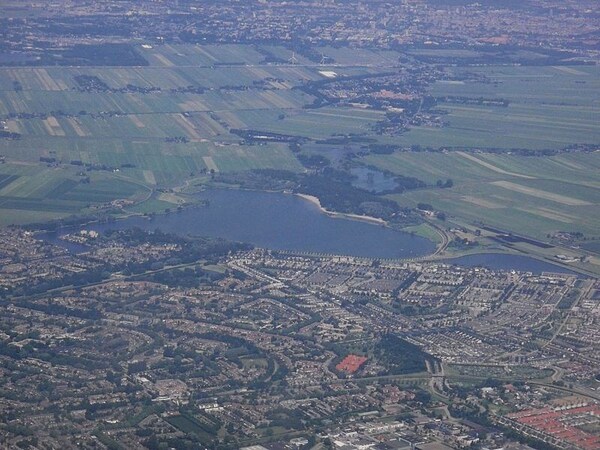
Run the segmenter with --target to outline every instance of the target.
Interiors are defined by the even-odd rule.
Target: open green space
[[[600,134],[597,124],[600,119],[600,108],[596,111],[586,111],[577,106],[534,106],[514,103],[505,108],[494,106],[466,105],[452,105],[442,103],[441,108],[448,113],[447,119],[449,126],[440,128],[417,127],[398,138],[398,142],[404,145],[419,145],[423,147],[442,148],[523,149],[543,150],[548,149],[561,149],[574,144],[589,144],[599,142]]]
[[[304,171],[288,143],[268,141],[246,145],[235,130],[249,130],[290,136],[307,141],[301,144],[304,154],[322,154],[337,165],[353,152],[359,161],[399,175],[421,179],[431,186],[450,177],[455,183],[450,189],[424,188],[390,196],[402,205],[431,204],[436,208],[471,222],[478,221],[538,237],[561,230],[597,234],[600,213],[599,153],[559,154],[547,157],[519,156],[526,150],[560,149],[577,144],[600,143],[600,69],[594,66],[526,67],[521,66],[447,67],[444,79],[431,85],[428,93],[437,99],[446,127],[413,127],[400,136],[378,135],[373,127],[385,118],[385,111],[331,105],[307,109],[316,98],[300,89],[307,82],[327,79],[321,71],[335,71],[338,77],[381,73],[398,68],[403,55],[394,51],[324,47],[314,51],[325,56],[324,66],[310,56],[278,45],[163,45],[138,47],[150,64],[145,67],[8,67],[0,69],[0,116],[4,130],[20,135],[20,139],[0,139],[0,154],[7,161],[0,166],[0,212],[2,224],[31,222],[109,208],[116,199],[130,212],[161,211],[178,202],[158,192],[211,172],[233,172],[263,168]],[[465,152],[373,154],[360,148],[370,142],[404,146],[459,148]],[[481,99],[506,101],[506,107],[481,103]],[[431,236],[433,230],[418,227],[414,233]],[[478,153],[473,150],[496,148],[502,153]],[[296,64],[287,63],[294,54]]]
[[[600,140],[600,68],[593,66],[526,67],[508,66],[507,67],[457,68],[451,69],[448,80],[439,81],[432,86],[429,93],[440,100],[439,107],[448,113],[445,117],[448,126],[442,128],[416,127],[399,138],[399,142],[405,145],[418,145],[435,148],[446,147],[515,149],[561,149],[573,144],[597,144]],[[507,107],[468,103],[460,104],[456,102],[476,99],[508,101]],[[443,101],[450,96],[451,101]]]
[[[454,152],[450,153],[395,153],[391,155],[371,155],[365,159],[368,163],[401,175],[415,176],[433,185],[439,179],[451,178],[455,184],[450,189],[432,188],[412,191],[391,197],[399,202],[413,207],[420,203],[427,203],[452,215],[541,238],[558,231],[582,232],[589,236],[597,236],[600,219],[600,184],[597,176],[600,163],[600,153],[580,153],[541,157]]]
[[[243,122],[247,116],[251,124],[262,125],[289,111],[303,112],[302,107],[313,100],[311,96],[293,88],[302,82],[321,78],[317,71],[306,67],[261,65],[264,55],[248,46],[226,46],[165,45],[152,48],[140,48],[151,63],[148,67],[85,68],[73,67],[0,68],[0,114],[4,130],[21,135],[17,140],[0,139],[0,153],[7,162],[0,167],[0,210],[3,224],[45,220],[93,210],[115,200],[136,201],[147,198],[145,205],[128,206],[128,210],[150,212],[169,204],[155,195],[147,195],[152,189],[169,188],[206,171],[224,172],[265,168],[301,170],[301,166],[286,144],[270,142],[254,146],[240,145],[240,138],[231,133],[231,129],[250,128]],[[81,79],[96,80],[91,86],[81,85]],[[301,131],[298,125],[292,132]]]
[[[0,190],[0,226],[36,222],[64,217],[86,211],[91,212],[98,207],[109,209],[113,207],[112,202],[117,199],[132,201],[145,199],[147,189],[139,183],[115,173],[102,173],[96,172],[83,176],[73,167],[48,167],[32,164],[1,164],[0,169],[0,179],[4,181]]]
[[[493,378],[502,379],[511,378],[519,380],[538,379],[548,379],[553,373],[553,369],[540,369],[528,366],[503,366],[454,364],[446,365],[448,377],[454,377]]]

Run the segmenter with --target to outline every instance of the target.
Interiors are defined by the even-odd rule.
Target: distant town
[[[431,1],[418,0],[393,2],[356,0],[344,1],[329,0],[290,2],[272,0],[240,2],[205,1],[201,3],[183,0],[167,2],[145,1],[111,1],[101,2],[83,1],[31,2],[25,7],[21,2],[8,0],[3,8],[15,13],[2,19],[3,48],[10,50],[29,50],[33,55],[36,46],[44,42],[45,46],[37,49],[45,55],[68,45],[98,42],[107,37],[119,38],[124,42],[132,39],[151,38],[156,42],[229,43],[261,43],[291,44],[301,50],[303,45],[351,45],[386,48],[411,44],[471,46],[502,45],[541,47],[562,51],[577,51],[579,58],[596,60],[598,37],[596,3],[591,0],[505,2]],[[315,51],[315,58],[321,60],[321,55]],[[67,10],[69,15],[60,15]]]

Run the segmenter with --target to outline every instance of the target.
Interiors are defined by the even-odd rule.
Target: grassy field
[[[600,182],[598,175],[600,168],[600,153],[579,154],[566,154],[549,157],[529,157],[514,155],[498,155],[479,153],[452,152],[448,153],[399,153],[366,157],[366,162],[398,174],[416,176],[433,185],[438,179],[452,178],[454,185],[451,189],[436,188],[419,190],[392,197],[400,203],[413,206],[420,202],[432,204],[436,208],[447,212],[453,215],[542,238],[557,231],[580,231],[588,235],[597,236],[600,219]]]
[[[325,107],[325,108],[289,111],[274,110],[264,111],[237,111],[237,117],[242,121],[246,128],[263,130],[276,133],[300,136],[316,139],[326,139],[336,134],[369,133],[373,124],[378,120],[382,119],[384,113],[379,111],[365,110],[353,108],[341,108]],[[280,118],[281,113],[284,117]]]
[[[338,48],[330,47],[323,47],[320,52],[326,56],[328,63],[331,59],[334,64],[348,65],[385,67],[388,66],[399,66],[400,56],[397,52],[384,50],[352,48],[348,48],[342,47]]]
[[[444,147],[522,149],[559,149],[574,144],[597,144],[600,139],[600,68],[595,66],[559,67],[526,67],[510,66],[504,67],[469,68],[468,72],[481,78],[477,81],[461,80],[467,76],[464,69],[454,69],[450,80],[437,82],[431,89],[431,94],[436,97],[461,97],[469,99],[499,99],[509,101],[508,107],[469,104],[441,103],[440,107],[449,114],[444,118],[450,126],[439,128],[416,127],[397,140],[404,145],[418,145],[437,148]]]
[[[402,231],[414,234],[418,236],[424,237],[434,242],[438,243],[441,241],[441,237],[439,233],[431,226],[425,223],[414,226],[404,227]]]
[[[265,56],[251,46],[224,46],[166,45],[150,49],[140,49],[151,64],[147,67],[110,68],[92,67],[0,68],[0,113],[5,130],[21,134],[20,140],[0,139],[0,153],[7,162],[0,166],[0,224],[19,223],[56,218],[92,210],[115,200],[146,200],[146,204],[130,209],[142,212],[162,209],[170,203],[147,193],[154,189],[171,187],[204,171],[234,171],[261,168],[301,170],[301,166],[285,144],[271,143],[258,146],[241,146],[239,137],[229,132],[233,128],[277,129],[278,115],[303,113],[302,107],[313,100],[310,96],[292,88],[303,82],[322,78],[315,69],[297,66],[277,66],[261,64]],[[76,80],[81,75],[96,77],[105,86],[100,90],[84,91]],[[291,132],[301,131],[303,125],[285,124]],[[329,132],[325,131],[318,136],[329,136],[336,127],[335,123]],[[94,166],[93,172],[86,171],[85,165]]]
[[[103,205],[109,208],[112,200],[127,198],[133,200],[144,199],[147,191],[141,184],[117,175],[95,172],[85,176],[78,175],[79,171],[71,167],[48,167],[36,164],[14,164],[9,163],[0,165],[0,226],[36,222],[64,217],[86,211],[92,212],[94,208]]]
[[[468,68],[472,79],[474,73],[479,81],[460,80],[466,77],[464,69],[454,68],[449,80],[435,84],[430,92],[437,97],[501,99],[510,102],[508,107],[447,103],[439,105],[449,113],[445,118],[449,126],[442,128],[416,127],[397,139],[400,144],[465,149],[469,152],[431,153],[399,153],[384,156],[372,155],[366,157],[366,162],[402,175],[415,176],[433,184],[439,179],[453,178],[453,189],[427,189],[393,197],[401,203],[412,205],[423,202],[471,222],[478,221],[541,238],[560,230],[577,231],[597,237],[600,221],[600,153],[565,154],[549,157],[529,157],[510,154],[473,153],[472,149],[498,148],[503,149],[559,149],[574,144],[598,144],[600,140],[600,69],[592,66],[564,67],[506,67]]]
[[[600,141],[600,131],[597,126],[600,116],[600,107],[596,110],[583,108],[578,106],[557,106],[531,105],[512,103],[507,108],[472,105],[454,105],[442,104],[442,109],[448,112],[447,120],[450,126],[439,128],[418,127],[399,137],[398,142],[404,145],[418,145],[435,148],[452,147],[466,148],[527,149],[561,149],[573,144],[592,144]]]
[[[507,154],[473,153],[474,148],[502,148],[553,149],[575,144],[600,143],[600,68],[588,66],[564,67],[521,67],[515,66],[447,68],[448,78],[431,86],[430,94],[436,97],[503,99],[509,102],[508,107],[440,102],[449,126],[441,128],[416,127],[401,136],[378,136],[372,126],[384,118],[384,112],[347,107],[306,108],[315,98],[299,89],[305,82],[324,79],[318,71],[331,70],[341,75],[358,75],[394,70],[402,55],[392,51],[325,47],[317,50],[328,58],[323,66],[295,53],[297,65],[266,63],[265,58],[291,59],[292,51],[276,45],[163,45],[138,49],[150,63],[145,67],[40,67],[0,68],[0,119],[5,130],[22,135],[20,140],[0,139],[0,154],[7,162],[0,165],[0,224],[24,223],[109,208],[114,200],[145,202],[128,208],[134,212],[151,212],[173,206],[178,202],[157,190],[167,190],[208,171],[225,172],[264,168],[304,170],[287,144],[268,142],[263,145],[243,145],[232,129],[249,129],[310,138],[303,152],[320,153],[337,162],[350,153],[360,153],[360,161],[403,175],[417,177],[433,185],[439,179],[453,178],[453,189],[426,189],[392,197],[403,205],[425,202],[470,221],[479,220],[537,236],[561,230],[597,233],[599,220],[599,154],[572,154],[538,158]],[[386,144],[466,148],[464,153],[395,153],[391,155],[365,155],[358,143],[344,145],[315,142],[350,134]],[[77,81],[81,75],[98,78],[102,89],[84,90]]]

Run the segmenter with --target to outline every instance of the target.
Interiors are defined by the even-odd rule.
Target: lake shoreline
[[[296,193],[294,195],[303,199],[313,204],[319,208],[320,212],[334,218],[342,218],[356,220],[386,226],[388,225],[386,221],[380,218],[370,216],[354,214],[350,213],[343,213],[339,212],[331,211],[323,207],[318,197],[306,194]]]
[[[191,235],[217,237],[233,241],[249,243],[258,247],[280,250],[384,259],[397,259],[421,257],[433,253],[435,245],[430,240],[386,227],[383,221],[324,212],[315,199],[300,198],[290,193],[257,191],[233,189],[208,189],[198,193],[198,198],[209,203],[207,207],[191,207],[169,214],[158,214],[151,217],[134,216],[108,223],[85,224],[80,227],[102,233],[109,230],[137,227],[151,231],[159,229],[166,233],[173,233],[183,236]],[[74,232],[78,227],[58,229],[46,239],[55,243],[64,243],[58,238],[66,232]]]

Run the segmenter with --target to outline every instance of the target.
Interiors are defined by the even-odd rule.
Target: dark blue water
[[[548,262],[525,256],[506,254],[482,253],[444,260],[448,263],[466,267],[485,267],[494,270],[513,270],[527,272],[531,272],[535,274],[539,274],[546,272],[577,274],[576,272]]]
[[[122,229],[137,227],[151,231],[157,229],[181,235],[210,236],[251,243],[257,246],[271,249],[347,255],[376,258],[408,258],[430,254],[436,247],[431,241],[387,228],[380,225],[340,218],[333,218],[322,213],[316,205],[293,195],[224,189],[205,191],[198,196],[210,202],[209,207],[193,207],[167,215],[158,215],[153,218],[134,217],[112,223],[87,225],[81,228],[103,232],[109,229]],[[445,262],[468,267],[486,267],[496,270],[508,270],[527,271],[535,273],[547,272],[576,273],[556,265],[525,256],[489,253],[470,255],[446,260]],[[71,229],[41,236],[46,240],[67,248],[75,254],[88,249],[84,246],[63,241],[58,236],[75,231]]]
[[[379,193],[393,190],[399,186],[393,176],[388,175],[383,172],[365,167],[358,167],[350,170],[350,173],[357,178],[351,182],[353,186],[375,193]]]
[[[55,232],[51,232],[43,233],[36,237],[50,243],[51,243],[67,249],[70,253],[77,254],[82,253],[88,251],[89,247],[85,245],[71,242],[59,238],[63,235],[77,231],[78,227],[77,229],[61,230]],[[86,226],[85,229],[90,229],[95,227],[90,226]]]
[[[210,202],[210,206],[184,209],[180,212],[156,216],[151,220],[141,217],[134,217],[113,223],[88,225],[83,228],[102,232],[108,229],[120,229],[138,227],[148,231],[157,229],[181,235],[209,236],[250,243],[263,248],[358,256],[376,258],[406,258],[425,255],[434,252],[435,244],[424,238],[393,230],[380,225],[361,221],[330,217],[322,213],[317,206],[296,196],[277,193],[231,190],[210,190],[198,195]],[[47,236],[48,240],[62,245],[57,235]],[[69,244],[72,250],[81,251],[80,247]]]

